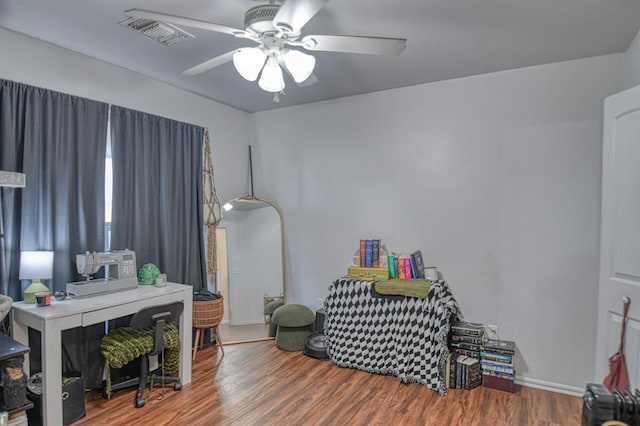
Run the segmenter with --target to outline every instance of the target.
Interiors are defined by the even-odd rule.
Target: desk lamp
[[[23,297],[24,302],[33,304],[36,302],[35,297],[35,293],[51,291],[40,281],[44,279],[51,279],[53,270],[53,251],[22,251],[20,259],[19,279],[24,280],[32,280],[31,284],[24,290]]]

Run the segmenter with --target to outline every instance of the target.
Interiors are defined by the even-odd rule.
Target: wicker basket
[[[222,319],[224,311],[223,304],[223,296],[218,299],[205,301],[193,301],[193,327],[206,329],[207,328],[217,327],[220,323]]]

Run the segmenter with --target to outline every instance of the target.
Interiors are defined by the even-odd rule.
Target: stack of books
[[[482,383],[484,387],[492,388],[510,392],[515,392],[515,371],[513,361],[513,357],[515,353],[515,342],[503,340],[488,340],[482,344],[480,353],[482,370]]]
[[[482,384],[482,371],[479,359],[462,355],[452,352],[447,359],[446,366],[448,373],[445,377],[446,386],[450,388],[463,389],[469,390],[479,386]]]
[[[380,239],[360,239],[359,249],[355,252],[359,259],[353,266],[372,268],[378,268],[387,267],[387,253]]]
[[[484,328],[482,324],[463,321],[456,321],[452,324],[449,339],[450,353],[448,357],[445,368],[445,380],[446,384],[449,388],[472,389],[479,386],[482,382],[482,371],[479,358],[484,338]]]
[[[474,323],[463,321],[454,321],[451,326],[449,347],[451,351],[460,355],[468,356],[474,358],[480,358],[480,353],[484,339],[484,326],[479,323]]]
[[[389,271],[387,263],[388,253],[382,243],[381,239],[364,239],[360,241],[359,248],[355,251],[351,266],[349,266],[347,275],[349,279],[367,281],[381,281],[389,279]]]
[[[425,279],[424,264],[421,252],[419,250],[409,254],[398,254],[394,253],[388,257],[389,274],[390,278],[409,279]]]

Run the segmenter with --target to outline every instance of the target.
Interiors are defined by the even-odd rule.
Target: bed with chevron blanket
[[[375,291],[375,283],[344,278],[335,281],[329,288],[329,294],[325,301],[325,319],[324,330],[328,356],[337,366],[360,369],[368,372],[396,376],[405,383],[420,383],[445,396],[446,389],[443,371],[448,352],[447,339],[451,321],[460,315],[458,304],[445,281],[431,281],[427,298],[381,295]]]

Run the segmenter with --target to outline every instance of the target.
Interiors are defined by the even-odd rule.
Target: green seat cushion
[[[305,345],[305,341],[308,336],[312,334],[311,327],[307,325],[302,327],[278,327],[276,335],[275,344],[277,348],[287,351],[302,351]]]
[[[279,326],[286,327],[303,327],[315,323],[315,316],[312,310],[306,306],[298,304],[286,304],[277,308],[272,315],[271,321]]]
[[[264,315],[270,315],[274,313],[277,308],[284,305],[284,301],[280,300],[275,300],[266,304],[264,311]]]

